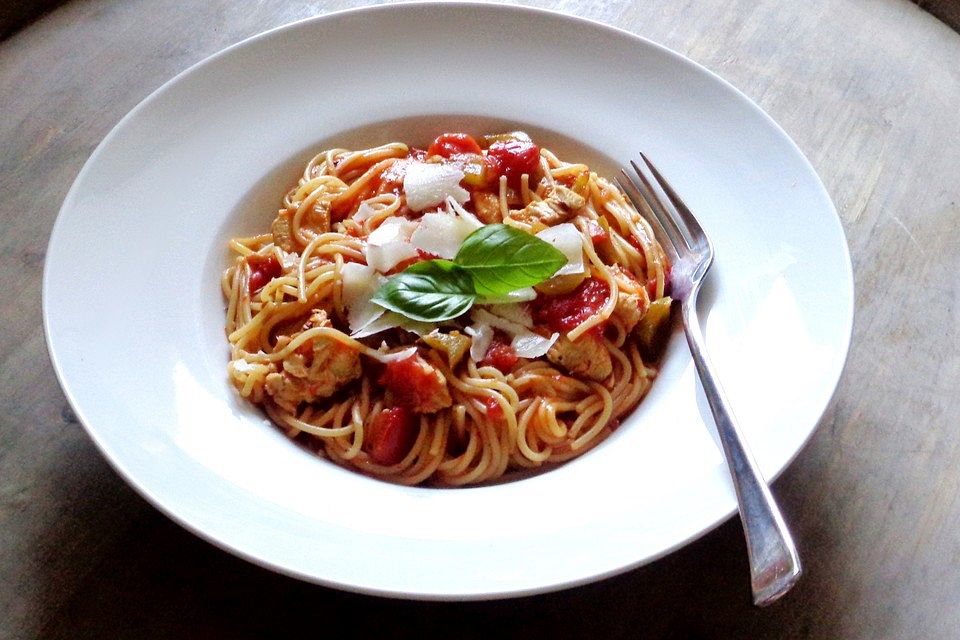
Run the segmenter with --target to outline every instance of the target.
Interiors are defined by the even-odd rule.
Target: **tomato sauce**
[[[595,245],[609,240],[609,234],[598,222],[591,220],[587,224],[587,228],[591,239],[594,244]]]
[[[609,298],[610,292],[609,286],[605,281],[588,277],[570,293],[552,297],[540,297],[532,303],[533,307],[533,317],[535,322],[548,325],[552,331],[563,332],[570,331],[592,316],[598,313]]]
[[[492,342],[480,364],[484,366],[492,366],[496,368],[504,374],[509,373],[516,364],[519,358],[510,344],[507,342],[498,334]]]
[[[486,397],[483,402],[484,403],[486,416],[492,421],[497,422],[501,422],[504,417],[504,412],[502,407],[496,399],[490,397]]]
[[[249,266],[251,271],[248,283],[249,291],[250,295],[253,295],[274,278],[279,277],[282,273],[282,267],[278,260],[273,256],[263,256],[254,254],[247,257],[246,261]]]

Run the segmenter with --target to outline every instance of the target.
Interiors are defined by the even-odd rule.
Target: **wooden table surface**
[[[466,637],[741,638],[960,638],[960,276],[960,36],[907,0],[775,0],[617,1],[563,0],[551,6],[628,29],[683,53],[730,80],[777,120],[810,158],[837,206],[848,239],[855,269],[857,311],[849,360],[833,402],[812,441],[774,485],[805,562],[806,573],[800,585],[777,605],[761,611],[750,606],[744,547],[737,518],[663,560],[599,583],[543,596],[479,603],[416,603],[343,593],[281,577],[222,552],[172,523],[130,489],[111,469],[81,428],[58,387],[46,351],[41,323],[40,282],[48,235],[66,191],[92,149],[126,112],[169,77],[225,46],[282,23],[360,4],[301,0],[89,0],[70,2],[0,44],[0,501],[0,638],[71,638],[264,637],[305,625],[318,635],[407,637]]]

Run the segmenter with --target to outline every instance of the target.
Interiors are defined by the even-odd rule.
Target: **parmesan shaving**
[[[364,354],[382,363],[394,362],[408,358],[417,353],[417,348],[412,346],[408,348],[400,351],[393,352],[373,351],[363,351]],[[384,343],[380,349],[386,348],[386,344]]]
[[[475,325],[466,327],[464,330],[466,334],[471,336],[472,340],[470,350],[470,358],[476,362],[481,361],[485,356],[494,336],[494,330],[490,325],[476,324]]]
[[[377,273],[372,267],[355,263],[344,263],[341,269],[342,291],[342,303],[347,311],[348,324],[351,331],[356,331],[380,317],[384,312],[383,308],[371,302],[371,298],[387,279]]]
[[[406,197],[408,207],[414,211],[420,211],[443,204],[448,197],[461,204],[469,199],[469,192],[458,185],[464,177],[464,173],[456,167],[448,164],[414,162],[409,165],[403,180],[403,187]]]
[[[398,313],[387,311],[352,333],[351,337],[358,339],[370,336],[394,328],[400,328],[419,336],[423,336],[433,330],[434,326],[430,323],[416,321],[408,318]]]
[[[468,211],[459,203],[450,196],[446,200],[447,209],[448,213],[453,213],[471,224],[474,229],[478,229],[485,225],[476,216]]]
[[[352,219],[356,222],[361,224],[376,214],[378,212],[366,202],[362,202],[355,213],[353,214]]]
[[[567,257],[567,263],[556,272],[553,276],[584,273],[585,269],[584,263],[581,232],[571,223],[563,223],[548,228],[536,234],[537,237],[553,246]]]
[[[425,214],[411,237],[411,244],[416,248],[438,257],[452,260],[456,255],[462,243],[474,230],[473,225],[468,221],[458,216],[447,213],[436,212]]]
[[[471,347],[471,356],[476,362],[484,357],[493,337],[493,328],[498,329],[512,336],[511,346],[518,357],[525,358],[535,358],[545,355],[559,337],[558,333],[552,334],[550,338],[544,337],[528,329],[521,324],[492,313],[484,309],[475,309],[471,315],[475,323],[472,327],[466,329],[467,333],[475,337],[474,343]],[[481,336],[485,337],[489,332],[489,338],[483,346],[482,353],[479,358],[475,357],[474,347],[480,342]],[[482,350],[478,346],[476,353]]]
[[[549,339],[534,333],[530,332],[523,335],[518,335],[513,338],[511,345],[517,356],[524,358],[536,358],[545,355],[557,340],[559,337],[559,333],[553,333]]]
[[[369,235],[367,239],[366,258],[367,264],[382,273],[386,273],[401,262],[417,256],[417,250],[410,242],[410,238],[417,226],[415,222],[398,217],[388,219]]]

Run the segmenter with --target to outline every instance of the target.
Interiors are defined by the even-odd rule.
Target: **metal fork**
[[[754,604],[761,606],[768,605],[784,595],[799,579],[802,569],[794,543],[766,482],[746,444],[708,358],[696,308],[696,304],[701,285],[714,259],[714,248],[699,222],[649,159],[641,152],[641,157],[653,180],[636,162],[630,161],[636,177],[624,170],[620,186],[637,209],[645,215],[671,261],[671,296],[679,303],[687,341],[707,399],[715,420],[718,433],[735,488],[748,551]]]

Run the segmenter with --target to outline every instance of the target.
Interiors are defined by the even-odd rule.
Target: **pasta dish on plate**
[[[509,472],[570,460],[600,443],[648,392],[670,323],[669,264],[648,223],[613,184],[583,164],[564,161],[520,132],[474,137],[461,133],[443,133],[425,150],[395,142],[364,150],[328,149],[310,159],[296,185],[287,192],[268,232],[229,240],[235,259],[222,275],[230,356],[227,375],[242,397],[261,406],[276,425],[299,442],[340,465],[396,483],[458,486],[494,480]]]

